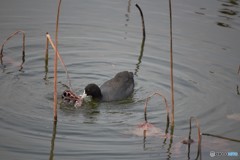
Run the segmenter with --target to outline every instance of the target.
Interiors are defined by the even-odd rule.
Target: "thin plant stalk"
[[[56,47],[52,40],[51,36],[47,33],[46,32],[46,36],[47,40],[45,41],[49,42],[57,55],[57,57],[60,61],[62,65],[67,77],[70,90],[72,90],[71,84],[70,77],[68,73],[68,71],[64,62],[60,54],[59,53],[59,52]],[[48,58],[48,55],[45,55],[45,58]],[[48,49],[45,50],[48,51]],[[48,52],[45,53],[48,54]],[[46,64],[46,59],[45,62]]]
[[[143,33],[142,31],[143,35],[144,40],[146,36],[145,30],[145,26],[143,13],[139,5],[138,4],[134,5],[138,8],[141,16],[142,22],[142,27]]]
[[[214,137],[226,140],[240,143],[240,140],[226,137],[221,136],[207,133],[201,133],[203,134],[201,135]]]
[[[45,81],[47,78],[48,69],[48,65],[49,53],[48,55],[49,51],[48,53],[49,45],[49,38],[46,38],[46,44],[45,57]],[[45,33],[48,34],[48,33],[49,32]]]
[[[191,136],[192,122],[194,119],[197,128],[198,130],[198,151],[196,159],[200,156],[200,160],[201,158],[201,141],[202,137],[201,136],[201,132],[198,119],[197,118],[192,116],[191,118],[190,116],[189,122],[189,126],[190,124],[189,129],[189,135],[188,139],[189,143],[191,140]],[[190,145],[190,143],[187,144]]]
[[[142,31],[143,35],[142,40],[140,54],[138,59],[138,63],[136,65],[135,74],[136,76],[139,69],[141,61],[143,54],[145,42],[146,37],[145,28],[144,18],[143,13],[139,5],[138,4],[134,5],[137,7],[140,13],[142,22]]]
[[[57,59],[58,43],[58,30],[59,16],[60,12],[61,0],[59,0],[58,3],[58,8],[56,22],[55,40],[55,45],[56,47],[54,59],[54,121],[57,121]]]
[[[152,96],[156,95],[161,96],[165,103],[167,115],[167,123],[169,123],[169,108],[166,97],[161,94],[162,93],[156,92],[154,93],[148,97],[147,97],[144,108],[144,116],[146,124],[147,122],[147,108],[148,102]]]
[[[16,35],[20,33],[22,34],[22,62],[20,66],[20,71],[23,67],[22,66],[25,61],[25,32],[21,30],[19,30],[15,32],[10,35],[3,43],[1,47],[0,56],[0,60],[2,65],[3,63],[2,59],[3,55],[3,49],[5,44],[12,38]]]
[[[171,81],[171,98],[172,114],[172,118],[171,125],[174,125],[174,87],[173,72],[173,51],[172,36],[172,13],[171,0],[169,0],[169,6],[170,22],[170,75],[171,79],[170,77]]]

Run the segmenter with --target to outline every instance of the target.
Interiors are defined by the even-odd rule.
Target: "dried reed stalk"
[[[59,0],[58,3],[58,9],[56,21],[56,25],[55,38],[55,45],[56,47],[54,59],[54,121],[57,121],[57,59],[58,43],[58,30],[59,16],[60,12],[61,0]]]
[[[46,53],[45,58],[48,58],[48,50],[47,46],[48,48],[48,43],[50,43],[55,52],[56,54],[57,52],[57,56],[61,63],[66,74],[68,81],[68,83],[70,90],[73,90],[71,84],[70,75],[69,77],[68,71],[64,62],[63,59],[58,51],[58,50],[54,44],[51,37],[47,32],[46,35],[46,39],[47,37],[46,43],[47,41],[46,46]]]
[[[207,133],[202,133],[202,135],[207,136],[215,137],[218,138],[231,141],[240,143],[240,140],[226,137],[221,136]]]
[[[71,84],[70,77],[67,70],[66,66],[60,54],[59,53],[59,52],[52,40],[51,36],[47,33],[46,34],[46,51],[45,58],[49,59],[48,58],[48,50],[47,46],[48,48],[48,43],[50,43],[55,52],[55,53],[57,56],[57,57],[60,61],[62,65],[67,77],[70,90],[72,90]],[[56,76],[55,78],[55,75],[58,76],[57,75],[57,74],[58,73],[54,74],[54,79],[57,78]],[[45,64],[48,60],[45,59]],[[55,73],[55,68],[54,67],[54,71]],[[55,83],[54,86],[55,88]],[[55,60],[54,63],[55,64]],[[55,65],[53,66],[55,67]],[[54,93],[55,95],[55,92]]]
[[[139,5],[138,4],[134,5],[138,8],[141,16],[142,22],[142,27],[143,33],[142,31],[143,35],[144,40],[146,36],[145,30],[145,26],[143,13]]]
[[[190,124],[189,129],[189,134],[188,141],[190,142],[192,140],[191,137],[192,121],[193,120],[195,120],[196,127],[198,128],[198,151],[196,159],[200,156],[201,158],[201,132],[198,119],[197,118],[192,116],[191,118],[190,116],[189,122],[189,126]],[[190,145],[190,144],[191,143],[187,144]]]
[[[3,64],[2,58],[3,56],[3,49],[5,44],[12,38],[19,33],[23,34],[22,35],[22,62],[20,66],[20,70],[22,70],[23,66],[22,68],[24,61],[25,63],[25,32],[21,30],[19,30],[15,32],[10,35],[3,43],[1,47],[0,58],[1,64]]]
[[[171,0],[169,0],[169,7],[170,23],[170,75],[171,79],[170,77],[171,81],[171,98],[172,114],[172,120],[171,125],[174,125],[174,87],[173,72],[173,51],[172,36],[172,9]]]
[[[144,117],[146,124],[147,122],[147,108],[148,102],[152,96],[156,95],[161,96],[165,103],[166,110],[167,114],[167,123],[169,123],[169,108],[166,97],[161,94],[162,93],[156,92],[146,98],[145,106],[144,107]]]
[[[142,31],[143,35],[142,40],[140,54],[138,59],[138,63],[136,65],[135,74],[136,76],[139,69],[141,61],[143,54],[145,42],[146,37],[145,28],[144,18],[143,13],[139,5],[138,4],[134,5],[137,7],[140,13],[142,22]]]

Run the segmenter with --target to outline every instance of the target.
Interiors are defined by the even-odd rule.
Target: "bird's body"
[[[133,92],[134,88],[134,81],[133,74],[132,72],[124,71],[116,74],[115,77],[107,81],[100,86],[100,88],[95,84],[90,84],[85,87],[85,92],[87,96],[92,96],[92,98],[97,100],[104,101],[116,101],[125,99],[130,96]]]

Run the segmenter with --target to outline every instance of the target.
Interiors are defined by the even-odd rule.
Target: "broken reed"
[[[139,5],[138,4],[134,5],[137,7],[140,13],[142,22],[142,27],[143,33],[142,31],[143,35],[144,40],[146,36],[145,30],[145,26],[143,13]]]
[[[145,25],[143,13],[139,5],[137,4],[134,5],[138,8],[138,9],[140,13],[141,17],[142,25],[142,32],[143,34],[141,46],[140,54],[138,58],[138,63],[136,64],[135,75],[137,75],[137,71],[138,72],[141,61],[143,54],[145,42],[146,36],[145,29]]]
[[[192,141],[191,137],[192,123],[193,119],[195,122],[195,124],[198,130],[198,150],[196,159],[198,159],[199,155],[201,160],[201,138],[202,140],[201,134],[201,130],[200,128],[198,119],[195,117],[191,116],[189,120],[189,135],[188,140],[189,144],[188,142],[189,147],[187,148],[190,148],[191,141]]]
[[[6,43],[16,35],[20,33],[22,34],[22,62],[20,66],[20,70],[22,70],[23,67],[22,66],[25,61],[25,32],[21,30],[19,30],[15,32],[10,35],[3,43],[1,47],[0,58],[1,64],[3,64],[2,58],[3,56],[3,50]]]
[[[57,59],[54,58],[54,96],[57,95],[57,80],[56,82],[57,76],[57,68],[55,68],[56,64],[57,64],[57,60],[59,59],[62,65],[67,77],[68,81],[68,83],[70,90],[72,90],[70,78],[66,67],[64,62],[61,56],[58,51],[58,50],[52,40],[51,36],[47,33],[46,34],[46,46],[45,61],[45,65],[48,60],[48,46],[49,42],[50,44],[54,50],[55,52],[55,56],[57,56]],[[57,96],[55,100],[54,98],[54,119],[56,122],[57,118]],[[56,104],[56,108],[55,106]],[[45,67],[46,69],[46,66]]]
[[[170,72],[171,90],[171,104],[172,108],[171,115],[171,125],[174,126],[174,89],[173,72],[173,52],[172,35],[172,13],[171,0],[169,0],[169,5],[170,23]],[[138,4],[134,5],[138,8],[141,16],[142,22],[143,37],[143,41],[142,46],[143,44],[144,45],[146,35],[145,30],[145,25],[143,13],[139,5]],[[168,123],[169,121],[169,108],[166,102],[167,102],[166,97],[159,93],[154,93],[156,94],[162,97],[163,97],[164,100],[166,105],[166,108],[168,116]],[[146,118],[146,105],[150,97],[148,97],[146,102],[145,105],[144,116],[145,114],[145,121],[147,121]],[[142,47],[141,53],[143,51],[143,45]],[[154,95],[153,93],[152,97]]]
[[[47,32],[46,36],[47,40],[46,38],[46,45],[45,62],[45,68],[47,71],[48,59],[48,44],[50,41],[50,43],[53,48],[55,52],[54,59],[54,100],[53,107],[54,117],[54,121],[57,121],[57,61],[58,57],[60,57],[61,57],[59,53],[58,52],[58,30],[59,18],[60,12],[61,0],[59,0],[58,3],[57,15],[56,19],[56,23],[55,38],[55,44],[53,43],[51,38],[49,34]],[[59,58],[60,59],[62,58]]]
[[[159,92],[156,92],[146,98],[144,109],[144,117],[146,124],[147,122],[147,106],[150,99],[152,97],[156,95],[160,96],[160,98],[161,96],[165,104],[167,116],[167,123],[169,123],[169,108],[166,97],[164,96]]]

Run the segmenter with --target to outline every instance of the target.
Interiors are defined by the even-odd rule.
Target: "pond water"
[[[63,58],[69,72],[73,88],[80,94],[88,83],[93,82],[100,85],[120,71],[126,70],[134,72],[136,85],[133,96],[126,101],[95,104],[87,104],[77,109],[58,106],[58,122],[54,126],[53,119],[53,50],[50,50],[49,69],[46,73],[44,60],[45,48],[45,33],[48,32],[54,37],[57,1],[9,0],[1,2],[0,9],[0,40],[1,44],[13,32],[20,29],[26,31],[26,54],[23,69],[19,72],[19,65],[22,59],[21,54],[22,46],[21,35],[17,36],[4,46],[3,61],[0,70],[0,151],[1,159],[130,159],[194,159],[197,154],[197,128],[193,127],[192,138],[196,141],[191,145],[190,154],[187,145],[180,143],[184,138],[188,137],[189,119],[192,116],[198,117],[202,132],[236,139],[240,139],[240,97],[239,93],[240,77],[238,70],[240,63],[239,45],[240,37],[240,29],[239,0],[215,0],[210,2],[206,0],[172,0],[173,20],[174,83],[175,87],[175,121],[174,134],[172,138],[161,136],[159,134],[143,136],[142,130],[137,130],[138,125],[144,122],[144,107],[145,99],[154,92],[158,91],[165,95],[170,103],[169,24],[169,16],[168,1],[149,0],[151,1],[117,0],[71,0],[62,2],[60,17],[59,36],[59,51]],[[209,136],[202,136],[201,155],[203,159],[210,159],[210,151],[221,152],[236,151],[240,154],[240,143]],[[166,129],[166,115],[162,98],[153,97],[149,103],[148,110],[148,121],[156,126],[158,134]],[[134,3],[140,4],[144,14],[146,29],[146,38],[142,58],[140,54],[142,39],[141,17]],[[67,80],[63,69],[59,63],[58,82],[58,96],[66,89]]]

